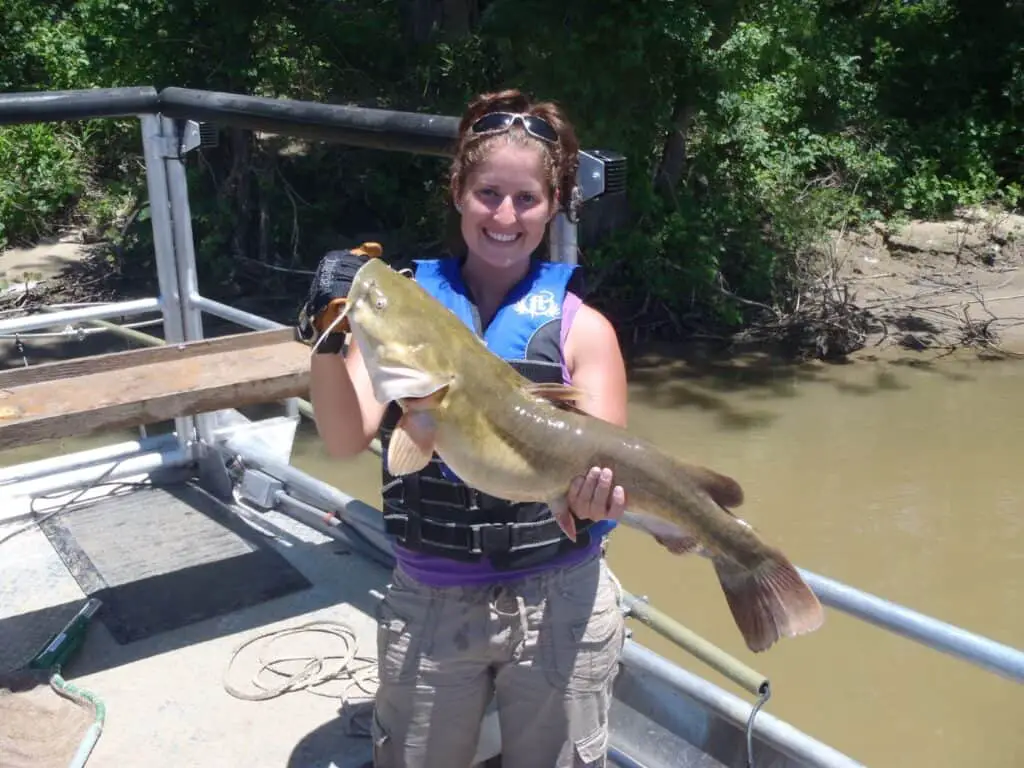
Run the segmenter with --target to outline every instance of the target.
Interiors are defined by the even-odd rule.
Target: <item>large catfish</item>
[[[595,466],[611,468],[614,482],[625,489],[627,508],[621,522],[646,531],[675,552],[701,550],[712,562],[736,624],[752,652],[764,651],[783,636],[794,637],[820,628],[825,617],[819,601],[784,554],[763,541],[753,529],[724,508],[741,504],[743,494],[737,482],[706,468],[684,463],[615,425],[583,413],[576,404],[586,395],[568,386],[533,384],[485,346],[482,340],[414,281],[374,258],[357,272],[343,313],[365,360],[376,398],[382,403],[397,402],[404,411],[391,439],[386,460],[389,471],[398,476],[422,469],[435,452],[467,485],[505,500],[547,502],[568,538],[575,539],[576,528],[565,497],[571,481]]]

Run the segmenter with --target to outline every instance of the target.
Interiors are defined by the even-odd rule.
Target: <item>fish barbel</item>
[[[595,466],[612,469],[614,483],[625,489],[627,510],[620,521],[649,533],[674,552],[701,551],[712,562],[737,627],[752,652],[767,650],[781,637],[792,637],[817,630],[825,618],[820,602],[784,554],[762,540],[756,531],[725,508],[741,504],[744,496],[737,481],[704,467],[685,463],[618,426],[584,413],[577,405],[586,394],[561,384],[534,384],[487,348],[483,340],[413,280],[374,258],[357,271],[343,313],[364,358],[376,398],[382,403],[397,402],[404,412],[393,433],[386,458],[389,472],[397,476],[421,470],[435,452],[465,484],[485,493],[515,502],[547,502],[566,535],[575,540],[576,528],[566,497],[571,481]]]

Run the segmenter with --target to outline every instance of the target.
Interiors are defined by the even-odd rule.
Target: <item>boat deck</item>
[[[207,529],[218,524],[208,516],[209,503],[179,492],[135,489],[112,497],[110,488],[97,487],[90,493],[96,500],[29,527],[28,503],[4,503],[0,523],[0,671],[22,667],[82,605],[87,598],[80,582],[100,576],[100,598],[117,607],[123,622],[101,612],[93,618],[83,646],[64,671],[66,679],[98,696],[106,704],[106,722],[88,765],[97,768],[144,764],[150,766],[360,766],[371,758],[371,743],[361,731],[368,722],[368,695],[340,680],[312,691],[302,689],[260,701],[241,700],[225,691],[225,672],[238,645],[264,634],[317,621],[342,623],[354,634],[356,656],[372,657],[375,646],[372,595],[385,587],[389,572],[361,557],[345,553],[343,544],[275,512],[251,516],[261,529],[251,528],[252,550],[278,552],[309,584],[275,597],[264,583],[262,595],[247,594],[235,571],[272,561],[244,562],[251,554],[230,551],[247,537],[224,537],[220,545],[195,541],[195,548],[182,547],[182,507],[204,518]],[[270,656],[346,653],[346,645],[339,637],[320,635],[282,637],[266,653]],[[164,546],[175,550],[176,569],[163,571],[155,561],[143,577],[131,582],[132,557],[122,557],[120,571],[110,565],[119,542],[122,555]],[[179,600],[198,587],[242,607],[190,623]],[[259,644],[245,648],[234,662],[229,683],[245,691],[258,692],[250,683],[258,669]],[[109,527],[127,514],[161,518],[165,523],[151,527],[149,541],[138,539],[139,525],[129,530],[106,530],[88,518],[107,513]],[[85,549],[94,562],[69,569],[60,551],[63,534],[66,559]],[[70,493],[36,507],[37,511],[49,510],[72,497]],[[282,680],[266,673],[259,678],[268,688]],[[158,626],[162,615],[169,628]]]

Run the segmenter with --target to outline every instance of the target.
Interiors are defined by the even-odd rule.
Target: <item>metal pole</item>
[[[578,261],[577,224],[571,223],[564,212],[559,212],[551,223],[549,231],[549,248],[551,260],[575,265]]]
[[[159,450],[130,455],[115,459],[30,479],[3,487],[3,497],[33,497],[83,489],[96,485],[140,475],[146,475],[165,469],[183,467],[192,463],[188,449],[165,447]],[[12,522],[31,513],[26,511],[25,515],[16,515],[5,519],[5,522]]]
[[[934,649],[962,659],[1016,682],[1024,682],[1024,652],[955,626],[930,617],[889,601],[820,575],[798,568],[804,579],[824,604]]]
[[[174,442],[174,435],[159,435],[153,437],[121,442],[93,449],[88,449],[0,468],[0,487],[21,482],[57,472],[66,471],[86,467],[98,462],[125,458],[147,452],[164,449]]]
[[[625,644],[621,658],[622,664],[632,672],[642,675],[650,675],[658,681],[690,697],[703,707],[743,730],[749,721],[753,706],[744,700],[671,662],[629,638]],[[789,756],[801,764],[834,768],[863,768],[863,764],[812,737],[769,713],[760,711],[754,720],[753,731],[756,738]]]
[[[640,599],[623,590],[627,615],[638,620],[678,646],[687,651],[753,695],[763,694],[769,684],[768,679],[742,662],[672,618]]]
[[[232,436],[223,440],[224,450],[229,456],[238,456],[246,463],[281,482],[285,492],[294,499],[312,504],[328,512],[340,512],[343,521],[357,531],[380,551],[387,554],[391,553],[390,539],[384,532],[381,512],[332,486],[288,464],[282,464],[266,454],[255,442]]]
[[[21,332],[56,327],[94,319],[123,316],[127,317],[164,309],[158,297],[147,298],[72,309],[64,309],[16,318],[0,320],[0,333]]]
[[[160,118],[154,115],[146,114],[140,116],[154,244],[155,256],[163,315],[165,339],[167,343],[179,343],[186,340],[181,309],[182,298],[175,261],[175,246],[166,170],[163,158],[168,139],[162,133]],[[174,419],[180,448],[191,450],[195,432],[195,422],[191,416],[181,416]]]
[[[177,278],[180,292],[180,304],[184,334],[187,341],[201,340],[203,336],[202,313],[193,303],[193,297],[199,293],[195,259],[194,242],[183,152],[180,146],[174,119],[160,116],[161,133],[165,137],[163,160],[164,160],[172,222],[172,230]]]
[[[238,309],[201,295],[193,296],[192,302],[195,307],[210,314],[236,324],[242,327],[260,330],[270,330],[288,327],[280,323],[246,311]]]
[[[174,238],[178,279],[182,294],[182,309],[184,330],[188,340],[198,340],[204,337],[202,310],[210,311],[212,306],[221,311],[215,313],[235,323],[238,316],[246,318],[254,327],[284,327],[279,324],[202,297],[199,291],[187,180],[184,157],[189,148],[176,138],[178,152],[166,154],[165,158],[174,228]],[[207,414],[198,414],[196,418],[197,430],[200,438],[208,444],[216,424]],[[285,401],[286,414],[291,418],[298,419],[300,406],[295,398],[290,398]],[[164,135],[178,137],[174,119],[162,117],[161,122]]]
[[[184,336],[187,341],[198,341],[204,338],[202,312],[194,303],[198,293],[198,283],[185,162],[185,151],[173,119],[161,115],[160,119],[161,133],[165,137],[163,157],[168,188],[171,214],[176,273],[180,294],[180,307]],[[214,425],[210,414],[202,413],[194,416],[197,437],[205,443],[209,443]]]

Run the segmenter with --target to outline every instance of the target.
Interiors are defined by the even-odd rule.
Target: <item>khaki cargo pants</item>
[[[582,563],[501,586],[433,588],[418,583],[398,568],[378,611],[379,686],[373,724],[375,768],[468,768],[475,754],[482,718],[493,694],[497,696],[504,768],[574,768],[578,766],[605,766],[612,687],[625,637],[621,593],[600,554]]]

